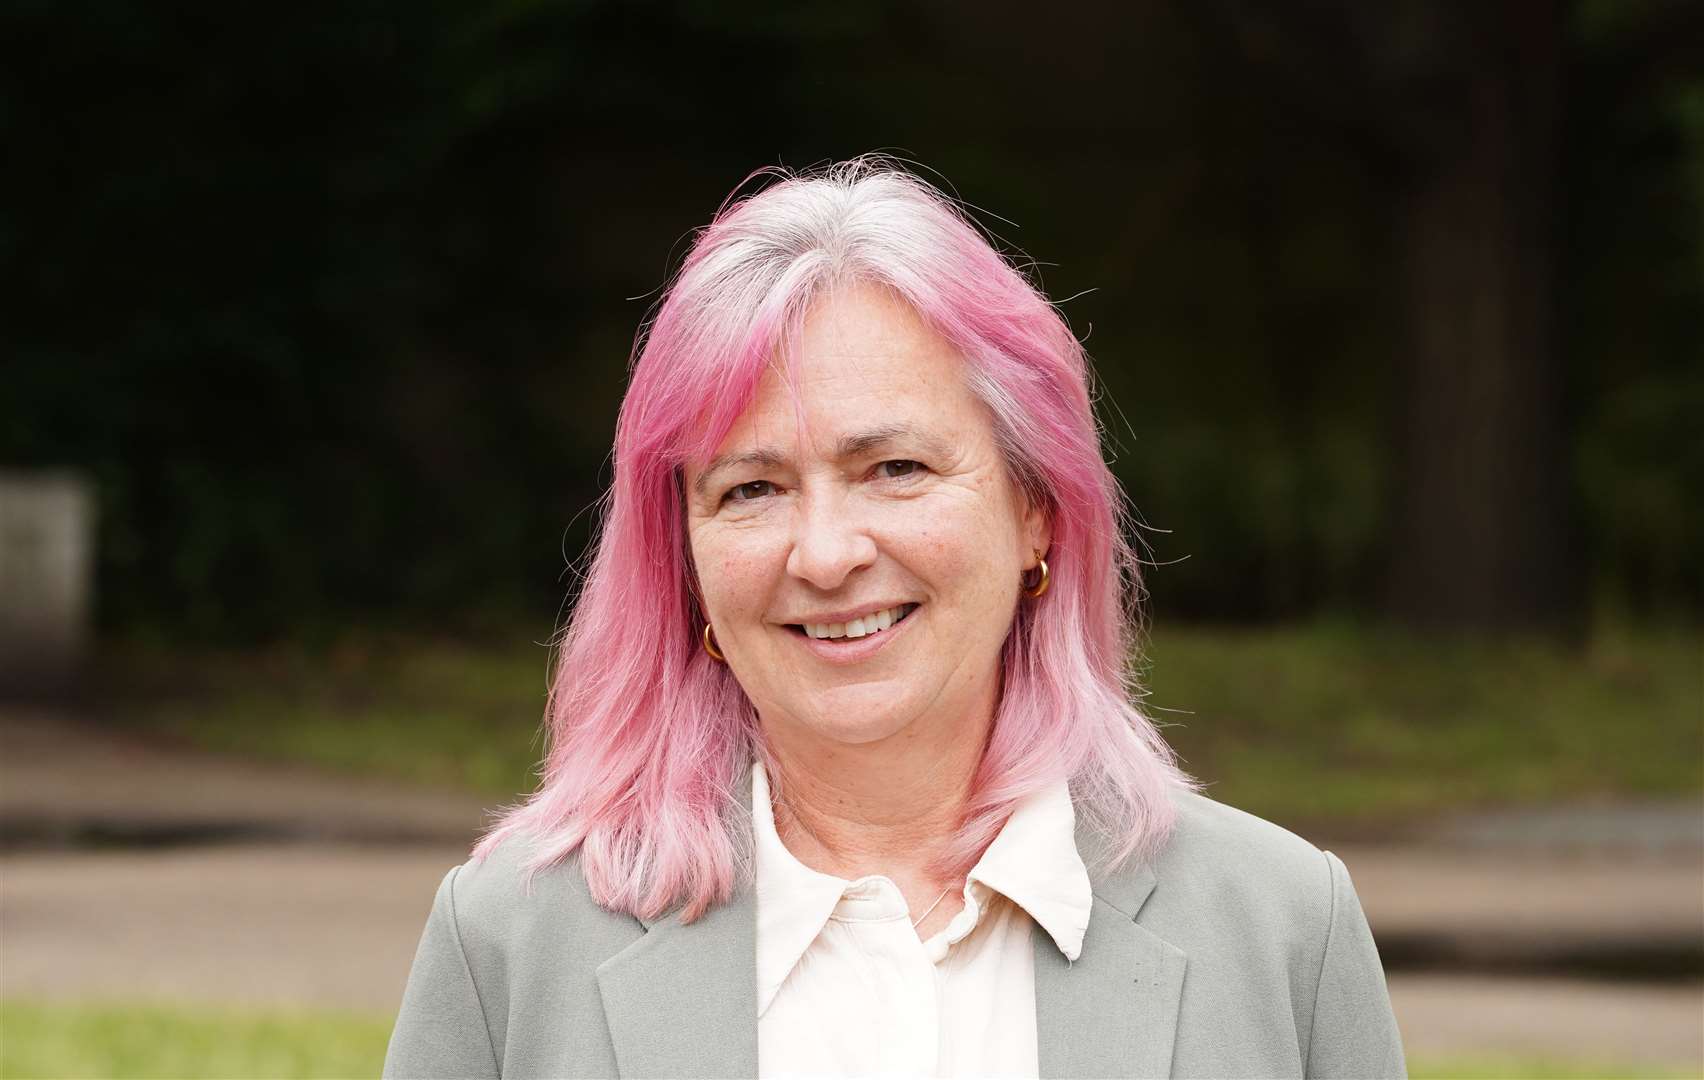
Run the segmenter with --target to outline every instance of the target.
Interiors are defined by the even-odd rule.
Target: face
[[[998,698],[1000,649],[1015,615],[1023,575],[1049,543],[1044,513],[1025,506],[998,453],[990,415],[966,387],[962,358],[900,299],[875,286],[854,285],[822,297],[806,315],[795,363],[806,430],[798,430],[793,396],[773,369],[711,462],[693,462],[686,470],[688,532],[704,605],[722,653],[773,737],[867,744],[908,732],[935,740],[953,729],[982,730]]]

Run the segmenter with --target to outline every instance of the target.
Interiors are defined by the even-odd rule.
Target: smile
[[[846,622],[789,624],[789,628],[805,636],[820,640],[855,639],[881,633],[901,622],[920,605],[914,603],[909,603],[873,613]]]

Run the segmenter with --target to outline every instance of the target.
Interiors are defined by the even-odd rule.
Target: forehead
[[[849,431],[896,425],[921,426],[943,435],[971,436],[988,427],[988,420],[964,378],[965,361],[951,343],[932,330],[908,303],[879,285],[853,284],[832,291],[819,298],[806,313],[788,360],[773,365],[759,384],[752,403],[734,425],[719,452],[755,444],[790,445],[798,440],[825,452]],[[798,422],[805,423],[805,439],[799,440]]]

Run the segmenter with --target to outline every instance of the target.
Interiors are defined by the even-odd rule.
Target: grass
[[[113,650],[98,710],[108,720],[184,741],[201,748],[315,765],[358,774],[381,775],[429,786],[454,786],[505,798],[531,788],[534,766],[544,753],[539,725],[545,701],[547,649],[528,643],[503,651],[456,643],[351,635],[335,647],[316,649],[291,646],[236,652],[121,648]]]
[[[325,1011],[254,1011],[126,1003],[45,1004],[11,999],[0,1002],[0,1077],[7,1078],[318,1078],[379,1076],[391,1028],[391,1018]]]
[[[1704,634],[1695,628],[1603,629],[1575,648],[1537,639],[1442,639],[1336,622],[1254,630],[1161,625],[1153,630],[1144,661],[1147,709],[1213,796],[1282,823],[1347,822],[1380,825],[1459,808],[1609,797],[1677,797],[1704,792]],[[209,748],[467,788],[501,798],[529,789],[543,746],[539,732],[549,651],[533,643],[498,650],[449,643],[352,636],[333,648],[217,653],[122,649],[111,654],[104,712],[112,718]]]
[[[391,1026],[390,1018],[328,1011],[248,1011],[220,1008],[124,1003],[45,1004],[12,999],[0,1001],[0,1078],[187,1078],[317,1078],[377,1076],[381,1069]],[[1495,1077],[1515,1080],[1583,1080],[1587,1078],[1675,1078],[1694,1075],[1696,1070],[1518,1057],[1483,1057],[1471,1059],[1422,1059],[1410,1062],[1410,1074],[1415,1080]]]
[[[1409,1064],[1410,1080],[1688,1080],[1698,1075],[1697,1069],[1680,1065],[1662,1066],[1573,1061],[1551,1058],[1508,1056],[1484,1056],[1458,1059],[1423,1059]]]
[[[1466,807],[1606,798],[1679,797],[1704,792],[1704,637],[1697,630],[1603,629],[1577,648],[1526,638],[1438,638],[1324,622],[1285,629],[1235,630],[1163,626],[1154,631],[1147,655],[1149,710],[1194,775],[1210,782],[1213,796],[1275,820],[1392,823]]]

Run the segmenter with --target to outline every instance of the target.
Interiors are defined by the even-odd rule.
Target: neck
[[[852,745],[823,740],[796,728],[766,732],[782,773],[781,794],[773,801],[777,835],[797,859],[815,870],[851,880],[870,874],[886,874],[908,892],[931,881],[925,869],[962,823],[973,776],[979,763],[992,718],[992,707],[976,722],[937,726],[933,731],[903,730],[877,742]]]

